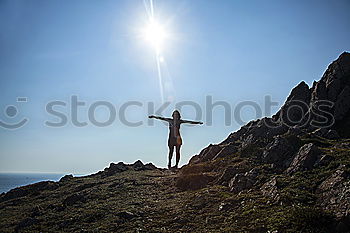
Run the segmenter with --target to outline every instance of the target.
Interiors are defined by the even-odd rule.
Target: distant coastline
[[[14,188],[26,185],[35,183],[37,182],[50,180],[53,181],[57,181],[66,174],[43,173],[0,173],[0,194],[8,191]]]

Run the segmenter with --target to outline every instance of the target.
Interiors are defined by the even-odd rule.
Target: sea
[[[43,181],[57,181],[66,174],[41,173],[0,173],[0,193],[7,192],[12,189],[18,187]]]

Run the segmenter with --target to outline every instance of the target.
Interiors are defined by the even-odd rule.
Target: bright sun
[[[164,46],[164,42],[168,35],[162,25],[161,25],[152,18],[151,18],[148,24],[143,31],[143,36],[145,39],[147,41],[154,47],[157,53],[159,53],[163,47]]]

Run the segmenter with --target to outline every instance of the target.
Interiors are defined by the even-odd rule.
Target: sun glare
[[[167,37],[167,34],[163,26],[161,25],[152,18],[151,18],[148,24],[145,28],[143,32],[144,39],[154,47],[157,52],[160,52],[163,46],[164,46],[164,42]]]

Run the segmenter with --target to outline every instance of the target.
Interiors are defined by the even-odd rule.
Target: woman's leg
[[[180,157],[180,151],[181,145],[176,145],[176,163],[175,167],[177,168],[179,163]]]
[[[168,145],[169,149],[169,153],[168,158],[169,159],[168,163],[168,167],[170,170],[171,166],[171,161],[173,156],[174,146],[175,145]]]

